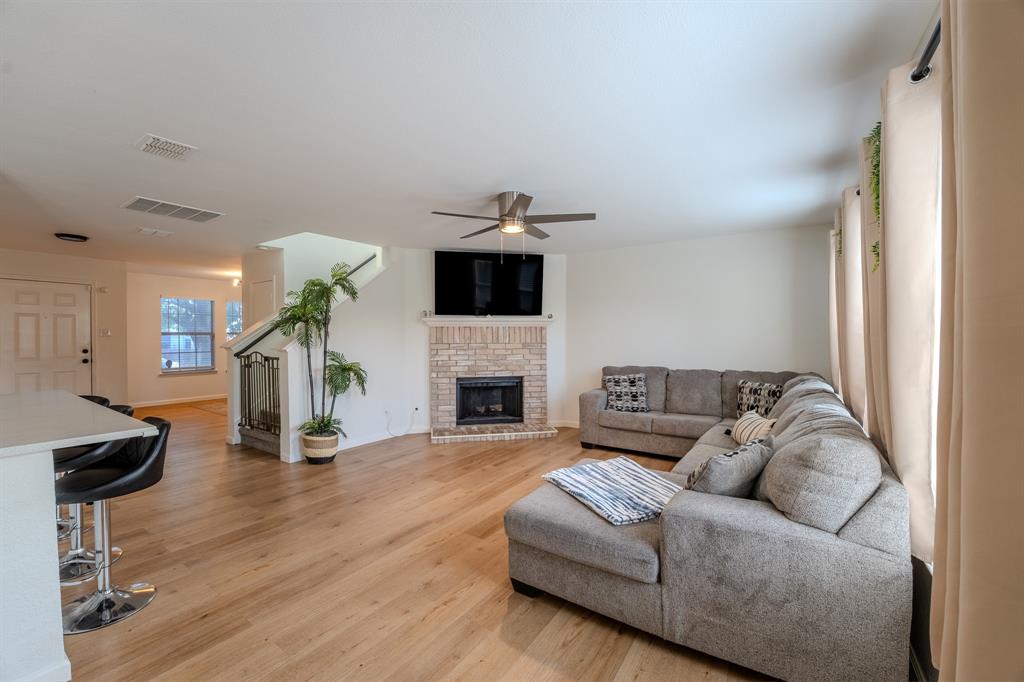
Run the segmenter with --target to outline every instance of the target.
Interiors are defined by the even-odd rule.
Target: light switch
[[[100,337],[112,337],[112,333],[110,329],[108,328],[100,328],[99,333]]]

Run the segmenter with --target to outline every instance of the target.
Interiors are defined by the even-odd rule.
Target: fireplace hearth
[[[456,379],[456,426],[470,425],[515,423],[523,422],[523,377],[468,377]]]

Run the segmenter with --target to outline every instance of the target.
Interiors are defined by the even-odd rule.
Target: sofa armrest
[[[607,391],[603,388],[599,389],[591,389],[580,394],[579,401],[581,419],[584,413],[591,414],[596,414],[596,412],[606,409],[607,403]]]
[[[579,397],[579,421],[581,442],[585,444],[594,444],[598,439],[599,427],[597,423],[598,413],[607,407],[607,391],[603,389],[593,389],[581,393]]]
[[[911,608],[912,579],[909,556],[899,557],[841,539],[837,535],[789,520],[770,503],[683,490],[671,500],[661,515],[661,572],[665,638],[785,679],[906,679]]]

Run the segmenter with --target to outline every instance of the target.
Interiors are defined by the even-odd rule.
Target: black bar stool
[[[111,585],[110,552],[109,499],[142,490],[156,484],[162,478],[168,437],[171,426],[170,422],[156,417],[147,417],[144,421],[158,428],[158,436],[132,439],[118,454],[84,469],[75,470],[60,479],[56,486],[57,501],[64,504],[94,502],[95,541],[95,555],[99,570],[96,590],[68,604],[63,610],[64,634],[74,634],[94,630],[117,622],[134,614],[149,604],[155,596],[156,588],[148,583],[135,583],[126,588]]]
[[[81,503],[68,504],[70,522],[69,535],[70,549],[60,560],[60,576],[61,584],[66,586],[79,584],[96,576],[99,569],[93,552],[85,548],[83,540],[85,521],[84,509]],[[128,443],[128,438],[91,445],[58,449],[53,451],[55,475],[58,475],[89,467],[115,455]],[[111,564],[122,556],[122,550],[118,547],[113,547],[108,555]]]
[[[60,507],[58,504],[56,519],[58,539],[65,539],[72,535],[75,529],[76,520],[71,515],[69,510],[69,517],[62,517]],[[79,395],[79,397],[90,401],[107,408],[110,404],[110,400],[104,396],[94,395]]]

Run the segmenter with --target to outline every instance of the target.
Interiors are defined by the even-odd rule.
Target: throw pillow
[[[754,382],[741,379],[738,384],[737,411],[737,418],[749,411],[755,411],[763,417],[768,417],[769,413],[782,394],[782,385],[763,382]]]
[[[773,455],[771,436],[767,438],[752,441],[730,452],[713,455],[690,474],[686,482],[686,488],[699,492],[745,498],[749,496],[756,480]]]
[[[667,503],[682,488],[625,457],[620,456],[615,459],[564,468],[545,474],[543,478],[569,494],[613,525],[623,525],[645,521],[658,517]]]
[[[629,374],[625,375],[610,375],[603,378],[608,395],[607,409],[628,412],[648,412],[646,378],[645,374]]]
[[[763,417],[756,412],[750,410],[738,418],[731,430],[731,434],[734,440],[739,444],[745,444],[756,439],[768,436],[776,420]]]
[[[878,451],[868,439],[831,435],[807,435],[780,447],[765,468],[757,492],[765,495],[772,504],[792,520],[832,533],[838,532],[875,492],[881,483],[881,460]]]

